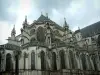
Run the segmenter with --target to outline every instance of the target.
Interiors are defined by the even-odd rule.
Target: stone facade
[[[15,26],[13,29],[11,33],[11,37],[8,37],[8,43],[3,45],[0,45],[0,70],[3,71],[16,69],[16,61],[17,63],[17,69],[25,70],[26,69],[30,69],[31,71],[36,70],[66,70],[70,69],[74,70],[76,69],[85,70],[89,70],[100,71],[100,63],[99,40],[100,37],[99,34],[95,34],[94,36],[83,38],[82,36],[81,29],[79,29],[74,32],[73,32],[69,29],[69,25],[67,23],[65,18],[64,21],[64,26],[62,27],[57,24],[48,18],[48,16],[44,16],[42,13],[41,16],[31,24],[29,25],[27,21],[27,17],[26,17],[24,22],[23,23],[23,28],[21,28],[21,34],[17,35],[16,37],[15,33],[16,34]],[[41,73],[39,74],[41,75]]]

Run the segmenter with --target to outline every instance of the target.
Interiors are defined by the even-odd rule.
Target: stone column
[[[93,62],[91,58],[91,56],[89,57],[92,69],[93,70],[94,70],[94,66]]]
[[[87,70],[91,69],[89,67],[89,64],[90,66],[89,62],[87,54],[85,55],[86,59]]]
[[[79,57],[77,55],[76,57],[76,52],[75,54],[75,58],[77,65],[77,69],[80,69],[79,63],[80,65],[79,61]]]
[[[100,67],[99,58],[98,51],[96,54],[96,59],[97,61],[96,62],[98,70],[100,71]]]
[[[59,52],[57,52],[57,58],[56,56],[57,62],[56,60],[57,64],[57,70],[61,69],[60,68],[60,61]]]
[[[82,62],[81,55],[80,53],[79,57],[80,69],[83,70]]]
[[[66,64],[67,69],[69,69],[70,68],[69,63],[69,53],[66,51],[65,55],[66,59],[65,58]]]
[[[5,52],[6,51],[2,52],[1,63],[1,71],[5,71],[6,65],[6,56]]]

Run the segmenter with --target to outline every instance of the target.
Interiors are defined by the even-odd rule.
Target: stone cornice
[[[4,45],[0,45],[0,49],[4,49],[11,50],[20,50],[20,46],[18,46],[11,44],[6,44]]]

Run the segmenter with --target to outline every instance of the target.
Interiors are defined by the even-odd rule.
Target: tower
[[[65,31],[68,31],[69,27],[66,21],[66,18],[64,18],[64,23],[63,27]]]
[[[64,18],[64,22],[63,29],[64,29],[63,40],[66,41],[69,28],[69,27],[66,21],[66,18]]]

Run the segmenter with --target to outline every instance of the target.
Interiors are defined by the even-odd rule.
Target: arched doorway
[[[45,55],[44,51],[41,51],[41,55],[40,53],[41,59],[41,70],[46,70],[46,64]]]
[[[32,70],[35,69],[35,52],[32,52],[31,55],[31,68]]]
[[[11,71],[13,68],[12,58],[10,53],[9,52],[6,56],[6,71]]]
[[[65,58],[64,51],[60,51],[59,55],[60,53],[60,65],[61,69],[65,69]]]
[[[73,52],[71,51],[69,51],[70,59],[71,68],[74,69],[75,69],[74,60]]]
[[[56,53],[54,51],[52,54],[52,64],[53,70],[57,70],[56,58]]]
[[[82,54],[81,57],[82,62],[83,70],[86,70],[87,69],[86,60],[85,54]]]

